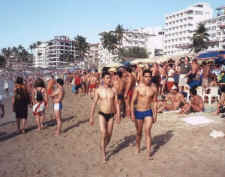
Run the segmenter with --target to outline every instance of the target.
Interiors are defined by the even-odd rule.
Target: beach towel
[[[214,122],[214,120],[209,119],[204,116],[188,116],[190,117],[186,117],[182,119],[183,121],[189,124],[194,125],[208,124]]]

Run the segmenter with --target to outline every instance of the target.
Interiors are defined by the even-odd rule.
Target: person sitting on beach
[[[0,95],[0,118],[3,118],[5,114],[5,108],[3,102],[2,104],[3,97],[2,99],[2,95]]]
[[[225,87],[222,87],[221,90],[222,93],[221,94],[220,100],[217,105],[217,112],[216,112],[218,116],[220,113],[225,113]]]
[[[172,111],[177,110],[185,105],[185,99],[182,93],[178,92],[178,89],[175,84],[171,89],[167,96],[166,95],[166,99],[163,103],[162,101],[161,107],[159,107],[158,111],[161,112],[163,112],[165,110]]]
[[[135,123],[136,128],[137,132],[136,137],[136,145],[137,151],[135,152],[139,153],[140,151],[140,147],[143,125],[145,134],[147,151],[147,156],[148,160],[150,158],[151,144],[152,140],[151,139],[151,130],[153,123],[155,123],[157,119],[157,88],[154,83],[150,85],[151,77],[151,71],[147,70],[143,70],[143,80],[142,84],[139,84],[134,90],[133,96],[131,102],[131,115],[132,119]],[[136,105],[135,107],[135,103],[136,101]]]
[[[43,127],[44,129],[44,116],[46,107],[48,103],[48,100],[47,91],[45,87],[44,81],[41,79],[39,78],[35,81],[32,95],[33,109],[33,114],[35,117],[37,125],[39,132]]]
[[[107,161],[106,160],[106,148],[109,143],[110,142],[113,130],[114,120],[115,116],[118,124],[120,121],[120,113],[118,101],[117,94],[110,86],[111,86],[111,77],[109,72],[103,72],[102,77],[104,81],[103,85],[96,89],[94,100],[91,109],[89,122],[92,127],[94,124],[94,114],[97,103],[100,101],[99,106],[100,106],[99,115],[99,120],[101,136],[101,145],[100,143],[101,150],[103,157],[103,162]]]
[[[190,90],[191,98],[190,103],[185,104],[182,108],[180,112],[181,113],[187,114],[191,112],[200,112],[204,111],[204,103],[202,97],[198,96],[197,93],[196,89],[192,89]]]
[[[56,87],[55,91],[49,96],[53,98],[53,107],[56,120],[57,124],[56,134],[54,135],[59,136],[61,134],[62,122],[62,112],[63,106],[62,108],[62,103],[64,96],[64,90],[63,86],[64,84],[63,79],[60,78],[56,80],[57,85],[56,83],[57,89]]]

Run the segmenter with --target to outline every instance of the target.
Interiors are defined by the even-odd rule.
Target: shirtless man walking
[[[63,86],[64,84],[63,80],[59,78],[59,79],[56,80],[56,85],[57,87],[54,92],[50,95],[53,99],[54,114],[55,114],[57,125],[56,134],[54,135],[59,136],[61,132],[62,122],[61,117],[62,119],[62,101],[64,97],[64,90]]]
[[[125,83],[123,79],[122,78],[122,73],[123,72],[119,71],[115,74],[115,79],[113,81],[113,88],[114,88],[116,92],[118,97],[118,101],[120,109],[123,114],[122,116],[125,116],[124,97]]]
[[[143,75],[143,83],[138,85],[135,89],[133,95],[131,103],[131,116],[133,121],[135,121],[136,129],[137,129],[136,142],[137,153],[141,152],[140,151],[140,147],[143,125],[144,127],[145,136],[146,142],[147,152],[147,156],[148,160],[150,158],[151,146],[151,130],[153,123],[155,123],[157,119],[157,89],[154,85],[150,85],[151,76],[151,72],[148,70],[144,70]],[[135,101],[137,101],[136,106],[135,105]]]
[[[94,124],[94,114],[97,103],[99,101],[100,108],[99,115],[99,120],[101,136],[101,140],[100,147],[103,157],[103,162],[106,162],[106,148],[110,141],[112,134],[114,122],[114,117],[116,113],[116,119],[118,124],[120,121],[120,113],[118,101],[116,93],[111,87],[110,89],[111,80],[110,75],[107,71],[102,74],[102,77],[104,81],[104,85],[96,89],[94,100],[93,104],[91,109],[89,122],[92,127]]]
[[[132,75],[131,70],[132,72],[131,68],[127,68],[127,71],[123,74],[126,74],[126,81],[125,86],[126,84],[125,89],[125,91],[124,96],[126,108],[126,115],[129,119],[130,117],[131,111],[130,104],[133,93],[134,88],[136,83],[136,80],[135,77]]]
[[[90,77],[89,92],[90,95],[89,95],[92,99],[94,97],[94,93],[96,88],[97,88],[97,76],[96,78],[95,73],[92,73],[91,77]]]

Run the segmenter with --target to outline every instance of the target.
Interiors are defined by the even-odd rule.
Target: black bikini
[[[107,122],[112,118],[114,117],[114,113],[104,113],[100,111],[99,110],[99,114],[103,116]]]

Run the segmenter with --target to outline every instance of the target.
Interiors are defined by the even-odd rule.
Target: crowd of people
[[[52,103],[57,124],[56,135],[60,135],[62,126],[62,103],[64,96],[64,87],[71,90],[73,94],[85,95],[89,96],[93,101],[90,113],[89,124],[93,125],[95,121],[94,116],[96,105],[99,104],[98,114],[101,137],[101,141],[100,145],[103,158],[106,162],[106,148],[110,141],[113,132],[114,118],[118,124],[123,117],[133,121],[137,132],[136,137],[136,143],[137,153],[140,153],[140,145],[143,128],[145,136],[147,151],[147,157],[151,159],[151,129],[153,124],[157,122],[157,114],[167,111],[177,111],[181,114],[187,114],[193,112],[204,112],[204,104],[209,100],[198,94],[199,86],[205,93],[209,87],[218,87],[220,96],[217,106],[216,114],[225,113],[225,91],[224,87],[225,81],[225,72],[223,66],[214,64],[213,62],[202,62],[200,65],[196,59],[191,60],[187,57],[176,61],[170,60],[164,63],[160,64],[155,63],[151,64],[145,64],[141,63],[136,65],[121,66],[117,68],[103,68],[100,73],[96,71],[78,70],[74,72],[64,72],[60,77],[52,76],[45,78],[27,79],[25,80],[21,77],[17,77],[12,100],[13,112],[15,112],[18,132],[25,133],[26,122],[27,118],[29,105],[32,106],[32,111],[37,123],[37,129],[40,130],[45,127],[45,110]],[[0,103],[0,116],[4,117],[4,105]],[[22,121],[22,125],[20,128],[20,121]]]

